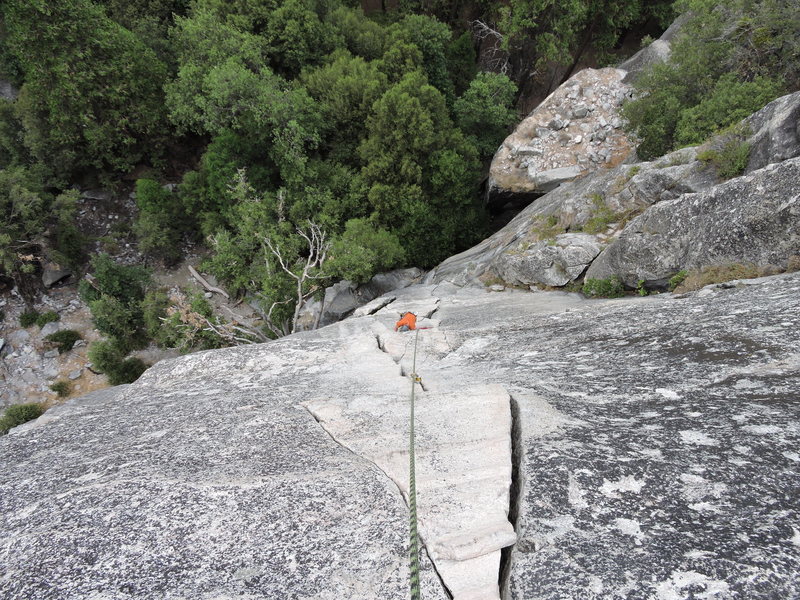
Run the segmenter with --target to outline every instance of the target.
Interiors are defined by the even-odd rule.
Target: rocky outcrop
[[[579,72],[556,90],[519,125],[498,150],[492,161],[487,188],[488,204],[502,204],[514,195],[541,195],[554,189],[560,184],[592,171],[600,166],[618,162],[630,152],[631,144],[621,129],[622,121],[618,114],[618,108],[631,89],[621,81],[624,72],[610,68],[597,70],[587,69]]]
[[[642,73],[655,64],[666,62],[671,54],[671,44],[691,16],[688,12],[678,17],[662,35],[659,39],[654,41],[650,44],[619,65],[618,68],[627,72],[622,82],[629,84],[634,83]]]
[[[368,303],[374,299],[396,289],[401,289],[419,281],[424,272],[417,268],[408,268],[395,270],[373,276],[367,283],[360,285],[347,280],[340,281],[325,289],[324,302],[316,301],[309,302],[300,313],[298,321],[298,330],[302,331],[314,329],[316,325],[323,326],[328,325],[341,320],[353,313],[356,309]]]
[[[426,276],[426,282],[449,281],[460,285],[480,279],[487,281],[498,277],[513,285],[564,285],[581,276],[600,278],[617,275],[633,288],[643,279],[650,288],[664,288],[666,281],[679,270],[709,265],[721,260],[743,263],[785,265],[790,255],[796,252],[795,213],[766,215],[764,205],[795,197],[791,176],[781,175],[795,172],[788,159],[800,155],[800,134],[798,128],[800,92],[777,99],[744,121],[752,133],[747,140],[752,150],[744,177],[721,183],[714,168],[697,158],[699,148],[684,148],[650,162],[625,163],[562,185],[525,208],[508,225],[473,248],[447,259]],[[693,213],[691,218],[681,207],[692,205],[701,210],[694,194],[706,199],[736,193],[735,189],[746,195],[735,196],[726,215],[709,212],[702,219]],[[710,237],[740,235],[721,243],[728,248],[711,250]],[[599,245],[603,251],[591,258],[586,246]],[[770,170],[752,178],[767,166],[784,163],[788,166]],[[764,228],[777,225],[775,244]],[[716,209],[706,206],[703,211],[725,211],[724,200]],[[774,198],[762,206],[761,193]],[[782,232],[790,237],[778,240]],[[727,232],[718,229],[724,222]]]
[[[471,249],[447,259],[426,276],[426,282],[450,281],[460,285],[477,280],[498,277],[517,285],[563,285],[578,278],[603,247],[616,236],[623,223],[656,203],[711,188],[716,182],[716,174],[703,163],[696,160],[696,148],[685,148],[652,162],[620,165],[612,169],[606,169],[562,186],[528,206],[505,227]],[[543,273],[558,270],[561,283],[555,284],[552,277]],[[562,255],[557,261],[553,262],[554,255]],[[577,249],[567,250],[574,243]]]
[[[581,276],[588,266],[602,250],[596,236],[585,234],[570,234],[557,235],[552,241],[539,241],[532,246],[523,250],[506,252],[500,255],[493,269],[502,280],[513,285],[529,285],[534,282],[548,286],[561,287]]]
[[[19,91],[10,81],[0,80],[0,96],[3,100],[12,101],[16,100],[19,94]]]
[[[447,598],[443,583],[456,598],[499,598],[498,576],[505,598],[650,597],[788,598],[798,596],[800,510],[789,491],[800,485],[797,469],[800,428],[793,405],[800,380],[799,274],[769,278],[743,287],[707,289],[681,298],[665,295],[602,302],[562,293],[494,292],[445,284],[399,289],[377,312],[261,345],[199,353],[159,363],[135,383],[74,400],[0,439],[0,518],[5,550],[0,556],[2,597],[61,599],[111,594],[138,598],[407,598],[406,436],[411,364],[419,375],[417,477],[423,552],[423,598]],[[427,318],[415,358],[411,336],[391,330],[398,313],[406,309]]]
[[[750,153],[746,173],[751,173],[768,165],[795,157],[800,156],[800,92],[796,92],[777,99],[744,121],[747,127],[753,132],[747,141],[750,145]]]
[[[800,157],[776,164],[716,186],[706,192],[682,195],[678,198],[659,203],[632,221],[589,268],[585,277],[600,279],[618,275],[628,287],[635,287],[642,279],[649,288],[665,288],[669,278],[682,269],[696,269],[703,266],[739,263],[785,267],[788,257],[800,253],[800,197],[795,186],[800,179]]]

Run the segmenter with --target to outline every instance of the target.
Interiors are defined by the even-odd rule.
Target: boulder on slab
[[[72,272],[68,269],[64,269],[58,264],[51,262],[44,263],[41,277],[43,285],[47,288],[51,287],[57,283],[71,276]]]
[[[588,266],[601,251],[601,247],[595,235],[576,233],[559,234],[551,241],[540,241],[523,250],[505,252],[499,256],[493,267],[495,273],[507,283],[526,286],[538,284],[556,287],[563,286],[581,276]]]
[[[772,163],[780,162],[800,155],[800,92],[795,92],[772,101],[766,106],[743,121],[753,133],[747,141],[750,145],[750,153],[745,173],[750,173]]]
[[[525,198],[546,193],[558,185],[597,168],[591,161],[581,161],[593,147],[586,131],[592,131],[602,123],[604,127],[618,117],[618,108],[631,89],[621,81],[626,72],[612,68],[598,69],[586,69],[578,72],[549,96],[519,124],[513,133],[504,141],[492,160],[486,191],[488,205],[504,204],[516,195]],[[632,146],[625,132],[610,128],[603,130],[601,150],[606,151],[610,162],[618,162],[628,155]]]

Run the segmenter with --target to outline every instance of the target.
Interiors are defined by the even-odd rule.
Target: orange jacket
[[[414,330],[416,327],[416,315],[410,312],[406,312],[402,317],[395,325],[395,331],[396,331],[405,324],[410,330]]]

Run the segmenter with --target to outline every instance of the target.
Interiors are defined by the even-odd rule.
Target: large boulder
[[[661,37],[642,49],[617,67],[627,72],[622,82],[632,84],[648,69],[653,65],[666,62],[671,54],[671,48],[672,42],[690,18],[690,13],[684,13],[675,19]]]
[[[746,173],[750,173],[772,163],[783,161],[800,155],[800,92],[796,92],[777,99],[743,121],[753,134],[747,140],[751,148]]]
[[[502,204],[517,195],[530,196],[540,195],[554,189],[560,184],[592,171],[603,165],[619,163],[630,151],[631,143],[621,128],[622,122],[617,110],[631,89],[621,81],[625,72],[611,68],[599,69],[586,69],[579,72],[548,96],[515,130],[503,143],[492,160],[487,187],[487,200],[489,204]]]
[[[642,280],[651,288],[665,287],[670,277],[682,269],[694,269],[705,266],[739,263],[785,267],[790,256],[800,253],[800,197],[797,193],[797,183],[800,179],[800,157],[768,166],[751,174],[728,181],[704,192],[688,194],[657,204],[632,221],[587,270],[586,277],[600,279],[618,275],[628,287],[634,287]]]
[[[524,285],[539,284],[556,287],[561,287],[580,277],[602,249],[595,235],[575,234],[558,234],[553,240],[539,241],[532,246],[516,252],[509,251],[501,254],[494,267],[495,273],[506,282],[515,285]]]

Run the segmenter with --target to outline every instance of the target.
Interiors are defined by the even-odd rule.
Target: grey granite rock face
[[[800,156],[800,92],[796,92],[777,99],[743,121],[754,132],[748,140],[751,147],[746,173],[750,173],[769,164]]]
[[[767,278],[739,286],[707,288],[680,298],[670,295],[593,302],[571,293],[492,292],[448,284],[408,287],[375,304],[373,313],[259,346],[200,353],[157,364],[137,382],[77,399],[0,439],[0,529],[2,536],[0,596],[14,598],[407,598],[406,535],[402,448],[394,454],[393,438],[401,441],[413,337],[391,331],[399,312],[415,310],[422,325],[416,365],[424,385],[420,414],[421,527],[426,545],[423,599],[447,597],[427,557],[431,555],[458,598],[497,598],[498,570],[505,597],[516,600],[579,598],[791,598],[800,595],[799,404],[800,390],[800,273]],[[501,561],[496,556],[509,526],[502,519],[510,499],[509,516],[518,540]],[[504,438],[510,416],[513,436]]]
[[[563,286],[579,277],[600,252],[601,247],[594,235],[582,234],[560,234],[552,240],[539,242],[519,252],[507,252],[500,255],[494,266],[494,270],[505,282],[517,285],[541,284],[556,287]]]
[[[621,234],[589,267],[585,277],[601,279],[617,275],[631,288],[641,280],[651,287],[665,286],[669,278],[680,270],[733,263],[786,266],[789,257],[800,253],[800,197],[797,193],[797,183],[800,179],[800,157],[769,166],[750,175],[734,179],[701,193],[683,195],[676,199],[660,203],[632,221]]]

